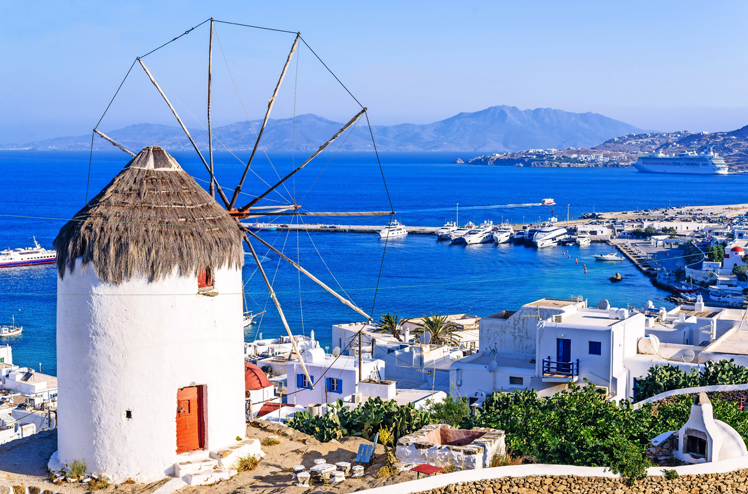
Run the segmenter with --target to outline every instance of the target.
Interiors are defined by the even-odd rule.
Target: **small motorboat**
[[[23,326],[16,326],[15,324],[14,315],[13,320],[10,326],[6,325],[0,326],[0,337],[4,337],[15,336],[22,334]]]
[[[673,286],[673,290],[678,293],[694,293],[698,291],[700,287],[691,285],[682,284],[680,285],[675,285]]]
[[[587,246],[591,244],[591,239],[589,235],[587,234],[581,234],[577,236],[576,240],[576,244],[579,246]]]
[[[553,198],[546,198],[541,201],[541,205],[554,205],[556,204]]]
[[[256,323],[253,319],[256,317],[261,315],[265,313],[265,311],[255,314],[252,313],[254,312],[245,312],[243,316],[243,327],[248,327]]]
[[[619,256],[615,253],[611,253],[609,254],[601,254],[593,255],[593,258],[597,261],[624,261],[625,257]]]

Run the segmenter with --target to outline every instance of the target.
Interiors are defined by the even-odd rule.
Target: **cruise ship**
[[[52,263],[56,262],[56,251],[42,248],[34,237],[34,247],[14,249],[9,248],[0,252],[0,268],[7,267],[16,267]]]
[[[654,155],[641,156],[633,165],[639,172],[654,173],[683,174],[728,174],[728,168],[723,158],[712,152],[699,154],[692,151],[682,153],[678,155],[666,155],[661,153]]]

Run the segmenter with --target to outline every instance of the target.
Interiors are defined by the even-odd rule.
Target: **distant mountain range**
[[[643,131],[633,126],[595,113],[575,113],[552,109],[521,110],[508,106],[497,106],[473,113],[461,113],[444,120],[428,124],[403,124],[391,126],[373,126],[378,151],[422,151],[506,152],[538,148],[592,147],[612,138]],[[312,114],[296,116],[294,137],[293,119],[272,119],[268,122],[261,144],[268,151],[291,151],[292,142],[296,150],[312,152],[333,135],[344,125]],[[177,151],[192,149],[190,144],[179,127],[153,124],[138,124],[104,133],[129,149],[137,151],[148,145],[159,145],[168,150]],[[245,121],[214,128],[214,150],[244,151],[253,147],[261,120],[250,123]],[[91,134],[83,136],[48,139],[15,146],[4,145],[0,149],[59,150],[89,150]],[[346,139],[341,151],[366,151],[372,149],[371,139],[364,121],[360,121],[348,137],[343,136],[333,145],[335,149]],[[190,129],[191,134],[200,148],[207,149],[207,130]],[[111,145],[97,136],[94,141],[96,149],[112,149]]]

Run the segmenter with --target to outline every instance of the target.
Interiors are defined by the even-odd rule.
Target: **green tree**
[[[736,265],[733,267],[732,274],[735,274],[738,280],[743,282],[748,281],[748,266],[744,265]]]
[[[653,227],[651,226],[649,226],[645,228],[644,232],[645,236],[650,237],[656,234],[657,234],[657,230]]]
[[[377,325],[376,331],[382,333],[389,333],[398,341],[402,341],[401,331],[403,322],[399,317],[398,313],[391,314],[388,312],[387,314],[383,314]]]
[[[724,247],[721,245],[713,245],[707,250],[706,254],[708,259],[713,262],[722,262],[724,258]]]
[[[437,316],[433,313],[429,316],[423,316],[421,320],[422,327],[418,332],[421,334],[427,331],[431,334],[431,343],[438,345],[456,345],[458,340],[455,334],[457,330],[456,326],[451,322],[447,322],[447,316],[442,316],[440,312]]]
[[[644,232],[641,229],[637,228],[633,230],[632,235],[635,238],[641,238],[644,236]]]

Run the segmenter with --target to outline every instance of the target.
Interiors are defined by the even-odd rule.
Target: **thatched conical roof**
[[[59,276],[63,278],[67,270],[74,271],[76,259],[80,257],[84,265],[91,263],[100,280],[117,284],[137,276],[147,277],[151,281],[156,281],[172,273],[175,266],[183,275],[193,274],[205,267],[241,267],[243,263],[242,233],[236,221],[201,187],[179,165],[174,158],[157,145],[144,149],[95,197],[68,222],[63,226],[54,242],[57,253],[57,265]]]

